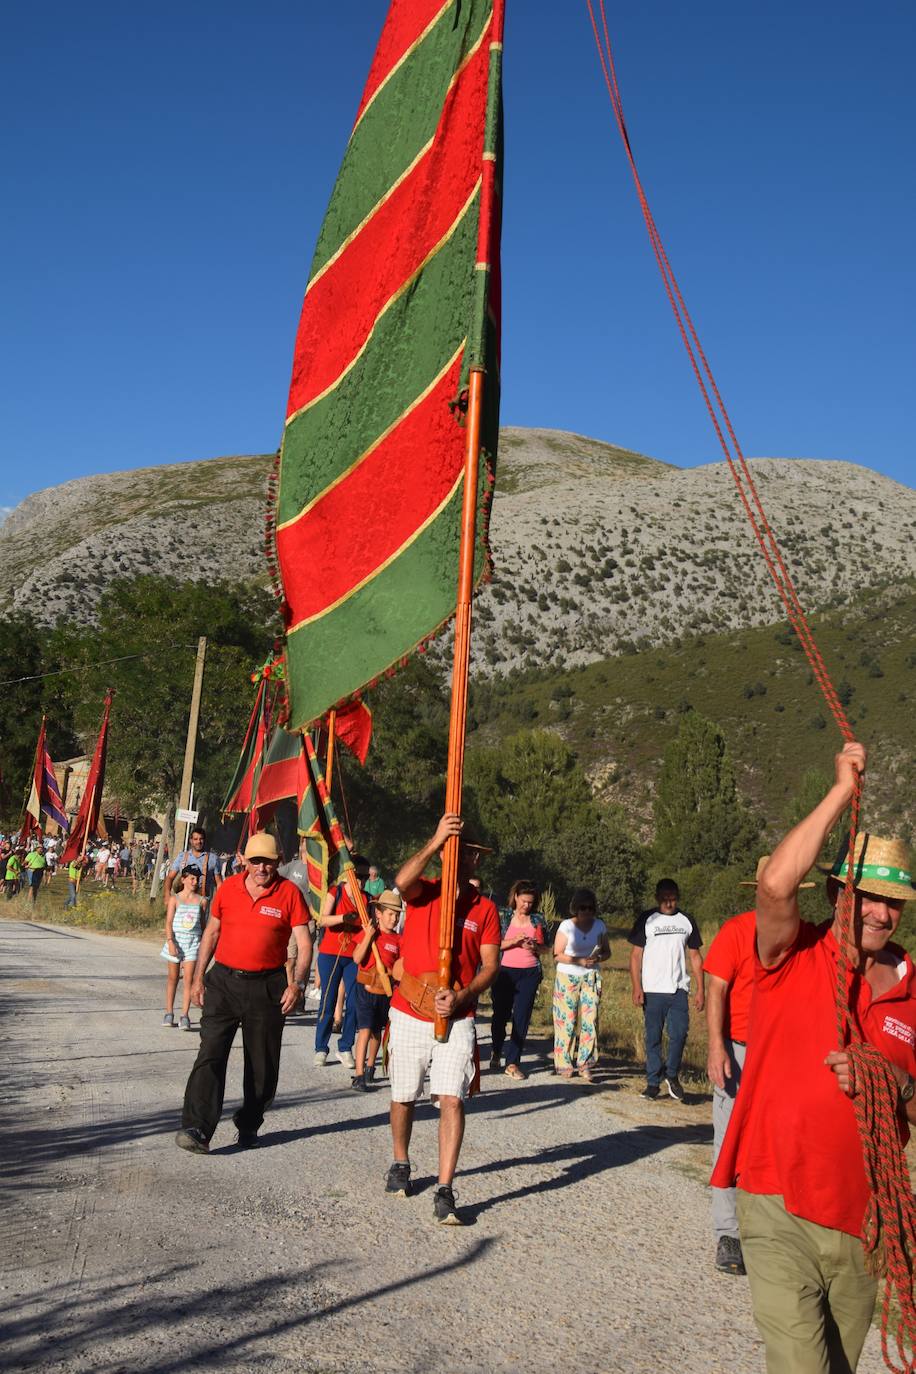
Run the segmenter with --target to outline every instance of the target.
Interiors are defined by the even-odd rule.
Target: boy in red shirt
[[[358,966],[355,990],[357,1035],[355,1055],[355,1071],[350,1084],[356,1091],[366,1091],[374,1076],[376,1058],[388,1016],[390,1001],[379,978],[373,948],[377,948],[383,964],[390,974],[400,954],[400,940],[396,927],[402,911],[401,898],[396,892],[385,890],[369,905],[375,923],[365,933],[352,955]]]

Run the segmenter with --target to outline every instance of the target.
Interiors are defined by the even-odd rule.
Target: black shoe
[[[640,1094],[641,1097],[652,1100],[656,1100],[660,1094],[660,1085],[648,1083]]]
[[[374,1064],[366,1067],[364,1075],[366,1083],[369,1084],[374,1083],[376,1071],[376,1067]]]
[[[682,1086],[679,1080],[676,1076],[670,1076],[666,1079],[667,1089],[670,1097],[682,1104],[685,1100],[685,1094]]]
[[[463,1221],[456,1210],[455,1199],[452,1187],[448,1185],[440,1185],[436,1190],[434,1196],[434,1217],[438,1223],[448,1225],[463,1225]]]
[[[236,1143],[239,1149],[251,1149],[259,1147],[258,1131],[253,1131],[239,1130]]]
[[[499,1053],[492,1053],[489,1063],[489,1067],[490,1071],[497,1072],[501,1069],[501,1057]]]
[[[394,1162],[390,1167],[386,1179],[386,1193],[405,1197],[409,1197],[412,1191],[410,1179],[410,1163]]]
[[[746,1271],[740,1241],[737,1237],[725,1235],[719,1238],[716,1251],[715,1266],[718,1271],[734,1275],[745,1275]]]
[[[362,1093],[368,1091],[365,1074],[354,1074],[351,1078],[351,1088]]]
[[[187,1151],[202,1154],[209,1154],[209,1141],[201,1129],[193,1127],[179,1129],[175,1137],[175,1143],[181,1148]]]

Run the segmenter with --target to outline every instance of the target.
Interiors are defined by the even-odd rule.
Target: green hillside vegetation
[[[828,769],[839,734],[794,633],[785,624],[673,641],[664,648],[631,653],[566,671],[532,669],[473,683],[471,695],[472,748],[523,726],[555,730],[575,752],[599,797],[621,804],[642,839],[651,837],[652,800],[664,748],[675,735],[681,717],[691,708],[720,725],[734,760],[740,790],[765,817],[765,834],[776,835],[790,799],[807,771]],[[916,588],[904,591],[864,591],[854,603],[811,618],[812,628],[854,729],[871,749],[872,766],[866,788],[866,818],[912,835],[916,828],[916,804],[909,781],[916,763],[916,635]]]

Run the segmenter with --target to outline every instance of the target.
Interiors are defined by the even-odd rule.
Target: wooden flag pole
[[[86,824],[84,828],[84,834],[82,838],[80,854],[80,865],[77,877],[77,893],[79,893],[84,869],[84,863],[88,844],[91,814],[94,804],[96,786],[94,783],[90,793],[88,808],[86,815]]]
[[[458,579],[445,806],[446,813],[460,814],[462,801],[476,534],[477,500],[484,377],[482,368],[470,371]],[[459,863],[459,837],[451,836],[442,850],[442,885],[441,889],[437,989],[451,988],[455,913]],[[441,1043],[448,1039],[450,1021],[436,1016],[434,1028],[435,1039]]]

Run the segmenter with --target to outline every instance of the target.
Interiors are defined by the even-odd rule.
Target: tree
[[[112,582],[98,602],[95,628],[60,627],[51,638],[51,652],[78,669],[61,679],[76,728],[85,748],[92,749],[106,689],[113,688],[107,787],[135,814],[174,807],[180,786],[197,643],[202,634],[208,640],[195,768],[195,805],[215,818],[240,747],[251,706],[251,671],[265,659],[278,631],[274,599],[263,590],[223,583],[180,583],[168,577],[144,576]]]
[[[554,888],[562,911],[574,886],[594,886],[603,910],[632,910],[645,877],[643,852],[626,832],[620,813],[605,813],[597,802],[572,750],[558,736],[546,731],[520,731],[495,746],[469,750],[465,777],[469,806],[479,818],[484,835],[496,844],[496,851],[483,876],[504,891],[514,879],[525,875]]]
[[[733,768],[723,733],[718,726],[691,709],[682,716],[677,735],[666,748],[655,801],[656,853],[662,862],[675,869],[702,863],[725,865],[734,862],[745,862],[760,832],[760,822],[752,816],[738,795]]]

